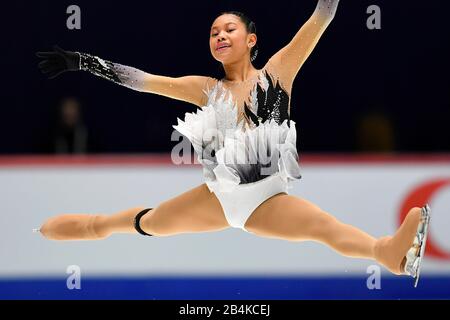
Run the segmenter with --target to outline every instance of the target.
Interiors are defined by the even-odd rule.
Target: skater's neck
[[[225,76],[222,80],[228,83],[243,83],[254,79],[258,74],[258,70],[248,61],[243,60],[235,63],[225,64],[224,63],[223,67],[225,71]]]

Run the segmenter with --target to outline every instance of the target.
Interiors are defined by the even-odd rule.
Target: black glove
[[[89,72],[95,75],[129,88],[137,91],[146,92],[151,92],[149,88],[149,74],[138,69],[109,61],[87,53],[66,51],[55,45],[53,45],[54,52],[36,52],[37,57],[45,59],[38,64],[42,72],[52,79],[64,72],[69,71],[77,71],[81,70]]]
[[[80,56],[77,52],[66,51],[62,49],[56,45],[53,46],[54,51],[48,52],[37,52],[36,56],[43,59],[45,59],[38,64],[38,66],[42,73],[46,75],[50,79],[52,79],[64,72],[69,71],[76,71],[80,70]]]

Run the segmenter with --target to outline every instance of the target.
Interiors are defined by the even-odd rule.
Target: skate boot
[[[378,240],[375,246],[375,259],[393,273],[399,275],[411,275],[415,280],[414,286],[417,287],[420,271],[421,264],[425,248],[431,211],[427,204],[419,210],[415,210],[409,213],[394,236],[383,237]]]

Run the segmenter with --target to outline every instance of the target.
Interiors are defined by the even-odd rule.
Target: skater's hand
[[[69,71],[76,71],[80,70],[80,57],[78,53],[69,51],[66,51],[54,44],[53,49],[55,51],[47,52],[37,52],[36,56],[43,59],[38,65],[38,66],[42,73],[46,75],[50,79],[52,79],[64,72]]]

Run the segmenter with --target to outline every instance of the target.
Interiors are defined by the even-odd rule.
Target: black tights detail
[[[144,215],[150,210],[154,208],[146,208],[137,214],[134,219],[134,226],[137,231],[141,234],[147,236],[154,236],[150,234],[149,234],[142,230],[142,229],[140,226],[140,220],[142,217]]]

